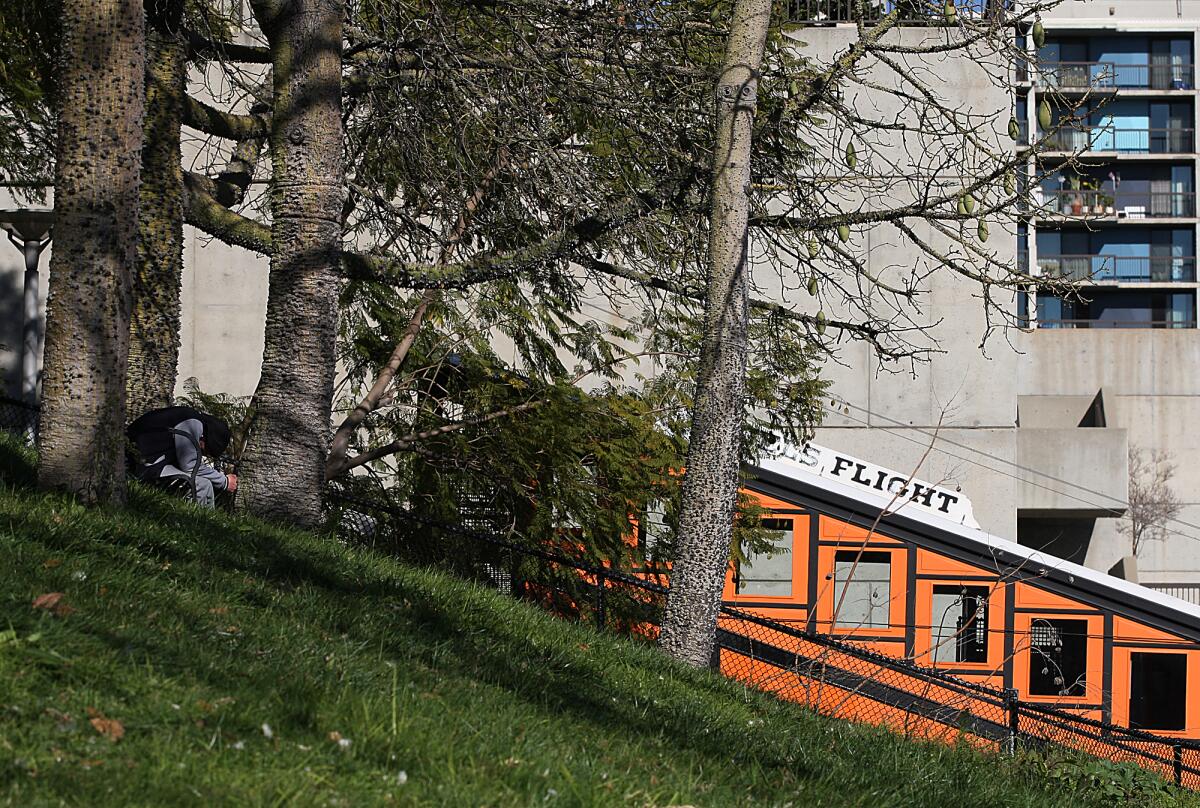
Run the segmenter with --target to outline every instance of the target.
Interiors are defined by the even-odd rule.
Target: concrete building
[[[1024,118],[1024,132],[1037,131],[1037,107],[1043,96],[1090,99],[1086,127],[1063,136],[1062,150],[1029,167],[1052,171],[1040,187],[1042,208],[1024,212],[998,254],[1047,274],[1086,279],[1089,303],[1070,303],[1033,290],[1010,305],[1030,328],[993,337],[984,353],[978,347],[987,323],[969,284],[939,276],[926,291],[922,314],[943,352],[912,372],[883,373],[867,345],[849,345],[826,369],[833,393],[817,442],[898,470],[920,469],[918,476],[968,494],[983,529],[1106,572],[1129,554],[1128,539],[1119,531],[1128,496],[1127,447],[1168,451],[1178,467],[1172,485],[1184,506],[1164,540],[1149,543],[1137,558],[1140,581],[1150,585],[1191,584],[1200,595],[1200,436],[1200,416],[1200,338],[1195,265],[1197,225],[1195,198],[1197,109],[1195,59],[1200,22],[1200,0],[1067,0],[1045,19],[1047,38],[1040,62],[1001,87],[962,57],[938,65],[943,80],[976,109],[996,111],[1002,131],[1013,108]],[[260,257],[223,245],[187,228],[180,379],[196,376],[203,389],[245,395],[254,390],[262,347],[268,263]],[[0,249],[0,372],[7,395],[19,395],[21,253]],[[794,0],[798,17],[815,23],[802,33],[807,47],[831,54],[855,35],[852,26],[838,22],[846,0]],[[874,270],[919,258],[881,231],[856,246]],[[1073,164],[1069,154],[1085,146],[1086,158]],[[979,7],[984,0],[957,0],[963,7]],[[594,304],[587,313],[605,316]]]
[[[1080,303],[1031,290],[1013,301],[1016,315],[1029,326],[978,349],[985,324],[981,307],[964,283],[935,277],[923,306],[943,353],[913,373],[883,374],[869,349],[859,345],[843,353],[844,367],[830,368],[834,395],[817,442],[899,469],[914,469],[932,444],[919,476],[962,488],[972,499],[982,528],[1106,572],[1129,554],[1129,539],[1121,532],[1128,494],[1127,447],[1166,451],[1177,467],[1171,486],[1184,505],[1162,541],[1148,542],[1135,564],[1142,584],[1193,584],[1171,591],[1194,598],[1200,577],[1200,465],[1192,426],[1200,415],[1200,386],[1193,371],[1200,363],[1196,291],[1196,39],[1200,23],[1200,0],[1068,0],[1045,17],[1046,41],[1035,63],[1013,75],[1008,102],[1022,120],[1022,141],[1038,128],[1037,106],[1047,97],[1056,119],[1074,102],[1085,100],[1081,124],[1060,134],[1055,150],[1029,162],[1030,177],[1046,175],[1035,192],[1036,206],[1017,217],[1014,258],[1044,276],[1066,276],[1087,285]],[[979,73],[964,65],[937,70],[962,98],[1002,111],[1007,103]],[[854,32],[837,23],[837,3],[808,3],[822,25],[804,30],[803,39],[816,49],[831,49]],[[871,267],[919,259],[916,250],[891,241],[893,249],[866,251]],[[978,12],[979,0],[959,0],[959,5]]]

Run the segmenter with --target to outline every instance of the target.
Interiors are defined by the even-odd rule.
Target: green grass
[[[137,489],[128,510],[88,509],[32,490],[28,458],[10,442],[0,442],[0,805],[317,805],[580,806],[584,805],[1005,806],[1112,805],[1116,788],[1128,804],[1195,804],[1189,796],[1125,769],[1095,767],[1075,759],[1005,758],[957,747],[909,742],[885,731],[828,720],[702,671],[684,670],[651,648],[567,623],[484,589],[320,537],[201,511]],[[92,719],[120,721],[125,735],[115,743],[94,728]],[[61,591],[60,614],[30,606],[36,597]]]

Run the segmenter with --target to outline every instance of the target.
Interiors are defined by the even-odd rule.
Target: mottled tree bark
[[[180,129],[186,77],[186,49],[181,32],[183,0],[147,0],[144,138],[138,230],[138,259],[133,281],[133,308],[131,317],[127,388],[127,416],[130,421],[148,410],[170,405],[173,399],[180,343],[180,297],[183,262],[183,207],[184,191],[180,147]]]
[[[51,260],[44,359],[43,408],[40,437],[39,483],[43,488],[68,490],[87,502],[122,502],[125,497],[124,451],[125,387],[131,301],[131,274],[135,264],[144,86],[144,26],[141,0],[77,0],[63,4],[61,49],[58,66],[59,106],[57,156],[55,170],[55,243]]]
[[[771,8],[770,0],[737,0],[734,5],[725,59],[716,89],[716,124],[710,235],[704,328],[682,498],[678,544],[660,642],[670,655],[697,668],[709,664],[715,636],[722,587],[728,562],[738,482],[748,333],[748,284],[747,249],[751,140],[756,103],[758,71],[763,58]]]
[[[254,9],[273,53],[273,108],[269,141],[273,171],[270,199],[273,239],[262,373],[254,398],[255,416],[250,441],[241,464],[238,506],[258,515],[303,526],[314,526],[320,521],[325,457],[328,450],[334,374],[344,181],[342,161],[341,62],[343,3],[339,0],[254,0]]]

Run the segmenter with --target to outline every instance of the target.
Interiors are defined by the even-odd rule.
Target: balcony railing
[[[1036,327],[1043,329],[1117,329],[1126,328],[1149,329],[1194,329],[1197,325],[1195,320],[1120,320],[1070,319],[1061,319],[1053,320],[1039,319]]]
[[[1064,189],[1060,191],[1041,191],[1041,214],[1048,216],[1072,216],[1092,218],[1129,219],[1162,218],[1195,218],[1196,193],[1192,192],[1138,192]]]
[[[1039,255],[1037,262],[1043,276],[1076,281],[1103,281],[1108,280],[1134,282],[1191,282],[1195,280],[1195,257],[1159,256],[1138,257],[1103,255]]]
[[[1196,605],[1200,605],[1200,583],[1192,582],[1180,583],[1158,582],[1146,582],[1141,585],[1186,601]]]
[[[1041,63],[1039,67],[1040,81],[1044,86],[1061,89],[1119,89],[1187,90],[1194,87],[1194,65],[1178,62],[1159,64],[1144,63],[1138,64],[1125,64],[1110,62],[1059,61]]]
[[[899,11],[899,21],[907,24],[930,25],[941,25],[944,18],[944,0],[866,0],[866,20],[878,19],[894,11]],[[824,23],[852,22],[858,19],[858,0],[787,0],[787,18],[793,22]],[[976,18],[1003,11],[1007,6],[1011,6],[1011,0],[956,0],[958,14],[967,17]]]
[[[1043,142],[1049,150],[1074,152],[1087,150],[1125,153],[1160,154],[1193,153],[1195,143],[1194,130],[1190,128],[1174,127],[1137,129],[1106,124],[1102,125],[1083,125],[1066,128],[1044,136]]]

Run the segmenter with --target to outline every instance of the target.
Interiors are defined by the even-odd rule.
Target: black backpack
[[[231,435],[228,425],[222,420],[187,406],[172,406],[148,411],[133,421],[126,429],[126,435],[137,451],[143,464],[147,465],[165,455],[169,460],[174,458],[174,435],[171,431],[181,422],[191,419],[199,420],[203,426],[206,454],[217,458],[228,447]]]

